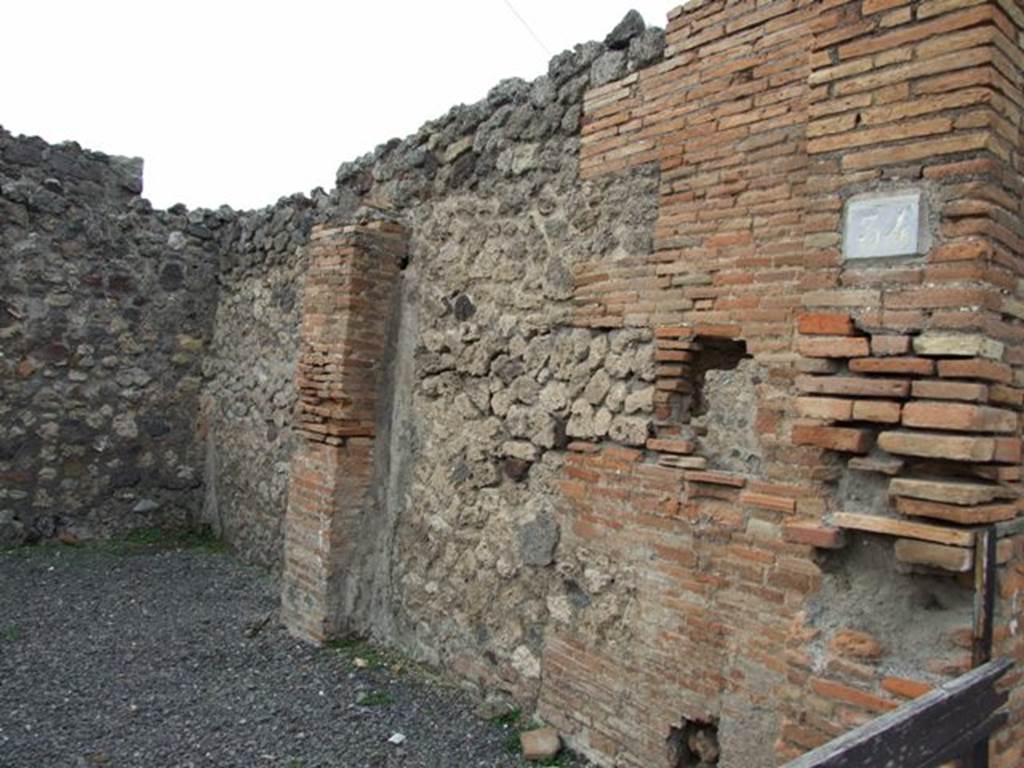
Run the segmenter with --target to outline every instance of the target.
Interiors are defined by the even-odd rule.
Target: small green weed
[[[25,545],[9,548],[0,548],[0,556],[13,558],[20,557],[22,558],[27,557],[32,553],[32,547]]]
[[[541,760],[534,763],[535,765],[544,766],[553,766],[559,768],[565,768],[570,765],[571,755],[564,747],[558,754],[552,757]]]
[[[334,639],[327,642],[326,647],[335,652],[354,665],[357,665],[356,659],[363,661],[358,666],[366,668],[378,669],[389,665],[392,655],[381,649],[376,648],[363,638],[350,636],[344,638]]]
[[[522,716],[521,710],[516,708],[495,717],[491,718],[489,722],[493,725],[504,728],[513,728],[517,726]]]
[[[520,733],[543,726],[543,724],[532,719],[528,721],[524,720],[521,709],[513,709],[501,715],[491,718],[489,722],[508,731],[504,740],[504,750],[511,755],[519,755],[521,751]],[[568,767],[571,763],[571,753],[564,748],[557,755],[543,760],[531,762],[530,765],[549,766],[557,768]]]
[[[197,528],[185,528],[171,529],[151,528],[139,529],[119,538],[89,543],[88,547],[116,555],[130,555],[166,551],[188,550],[201,551],[212,553],[222,553],[228,551],[227,545],[216,537],[208,525]]]
[[[428,669],[395,651],[378,647],[363,638],[354,636],[329,640],[325,645],[327,649],[341,657],[352,669],[373,670],[385,670],[393,675],[412,673],[425,679],[431,679],[433,676]]]
[[[521,730],[522,710],[515,708],[489,719],[489,722],[493,725],[509,732],[505,736],[503,744],[505,752],[511,755],[518,755],[521,751],[521,746],[519,734]]]
[[[356,703],[361,706],[371,707],[372,706],[387,706],[393,703],[393,697],[388,693],[384,691],[373,691],[359,696]]]
[[[0,641],[9,643],[13,643],[19,640],[21,636],[21,629],[16,625],[11,625],[0,631]]]
[[[504,748],[507,754],[514,755],[518,755],[521,751],[521,745],[518,731],[513,731],[506,735],[504,742]]]
[[[71,538],[61,539],[46,539],[33,544],[0,551],[1,556],[32,558],[40,553],[55,553],[65,555],[81,554],[85,555],[94,554],[124,556],[186,550],[214,553],[224,553],[229,551],[228,545],[216,537],[209,526],[182,528],[162,529],[153,527],[136,530],[115,538],[77,541]]]

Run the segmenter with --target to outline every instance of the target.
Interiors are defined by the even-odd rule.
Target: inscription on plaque
[[[843,250],[845,259],[874,258],[920,254],[924,251],[921,227],[921,194],[913,191],[885,195],[873,194],[853,198],[847,202],[844,223]]]

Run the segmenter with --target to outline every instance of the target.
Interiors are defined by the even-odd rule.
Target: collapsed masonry
[[[0,534],[8,541],[51,535],[84,536],[199,517],[214,524],[245,558],[280,567],[284,618],[293,633],[315,640],[345,632],[368,633],[475,685],[496,707],[515,700],[558,727],[572,745],[606,766],[774,766],[961,672],[989,652],[1022,659],[1021,410],[1024,383],[1021,143],[1024,7],[1010,0],[709,0],[671,11],[665,33],[630,16],[609,38],[556,56],[544,78],[508,83],[339,171],[337,188],[250,213],[148,209],[137,163],[0,133],[0,366]],[[1007,725],[991,745],[993,766],[1024,764],[1024,686],[1015,677]],[[986,553],[996,562],[992,637],[973,617]]]

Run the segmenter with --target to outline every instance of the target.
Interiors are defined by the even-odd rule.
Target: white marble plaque
[[[843,241],[844,258],[849,259],[876,258],[919,254],[923,252],[921,225],[921,194],[915,190],[892,194],[873,194],[851,198],[846,205]]]

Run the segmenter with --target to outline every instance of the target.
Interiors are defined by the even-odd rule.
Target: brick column
[[[352,524],[369,500],[374,470],[373,463],[378,408],[393,299],[406,246],[405,232],[393,222],[377,221],[344,227],[317,227],[312,234],[304,298],[297,380],[299,397],[294,422],[300,441],[292,457],[289,498],[285,524],[285,553],[282,580],[282,619],[292,635],[322,643],[338,626],[336,590],[346,565],[348,544],[354,537]]]

